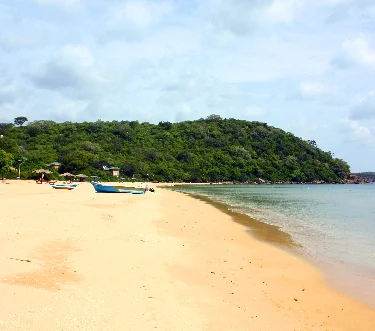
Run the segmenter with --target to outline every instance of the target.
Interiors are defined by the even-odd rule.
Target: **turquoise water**
[[[177,190],[203,196],[226,204],[234,211],[246,214],[262,222],[278,226],[285,232],[291,235],[294,241],[301,245],[301,251],[315,261],[341,268],[354,274],[362,276],[374,283],[375,277],[375,185],[370,184],[366,185],[189,185],[173,188]]]

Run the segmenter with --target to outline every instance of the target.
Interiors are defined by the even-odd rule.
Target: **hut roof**
[[[68,177],[74,177],[76,176],[68,172],[65,173],[59,175],[61,176]]]
[[[114,170],[118,170],[121,168],[117,167],[109,167],[103,166],[103,170],[105,171]]]
[[[49,174],[52,172],[50,170],[40,169],[38,170],[33,170],[33,172],[40,174],[42,173]]]

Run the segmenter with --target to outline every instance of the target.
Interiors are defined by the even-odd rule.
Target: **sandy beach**
[[[34,181],[9,181],[0,184],[0,330],[221,330],[375,330],[375,310],[329,287],[322,274],[303,260],[280,249],[250,236],[243,225],[233,222],[230,216],[211,205],[183,194],[156,187],[156,192],[143,195],[113,194],[96,194],[90,183],[81,183],[74,191],[54,190],[48,184],[36,185]]]

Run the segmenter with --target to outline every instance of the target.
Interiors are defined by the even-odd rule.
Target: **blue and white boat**
[[[95,182],[91,182],[94,188],[97,193],[120,193],[141,194],[145,194],[145,193],[147,189],[147,184],[140,185],[136,186],[122,185],[107,185],[100,183]]]
[[[77,184],[59,184],[53,183],[55,184],[50,184],[52,188],[57,189],[73,190],[74,189],[79,185]]]

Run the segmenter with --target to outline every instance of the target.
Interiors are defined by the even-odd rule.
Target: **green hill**
[[[103,172],[103,166],[120,166],[120,176],[128,179],[134,177],[146,179],[148,174],[151,180],[196,182],[221,181],[253,181],[259,178],[271,181],[313,181],[340,182],[349,172],[349,165],[342,160],[333,158],[331,153],[320,150],[314,141],[305,141],[296,137],[292,133],[270,126],[265,123],[233,119],[223,119],[216,115],[212,115],[204,119],[176,123],[162,122],[158,124],[142,123],[135,121],[118,121],[106,122],[102,121],[77,123],[68,122],[60,123],[42,120],[16,127],[12,124],[0,124],[0,134],[5,135],[1,141],[0,148],[14,156],[13,166],[18,169],[19,159],[28,158],[22,165],[22,177],[30,177],[32,169],[45,168],[46,164],[57,161],[61,163],[60,173],[66,171],[104,177],[109,176]],[[15,172],[7,171],[7,178],[18,176]]]

